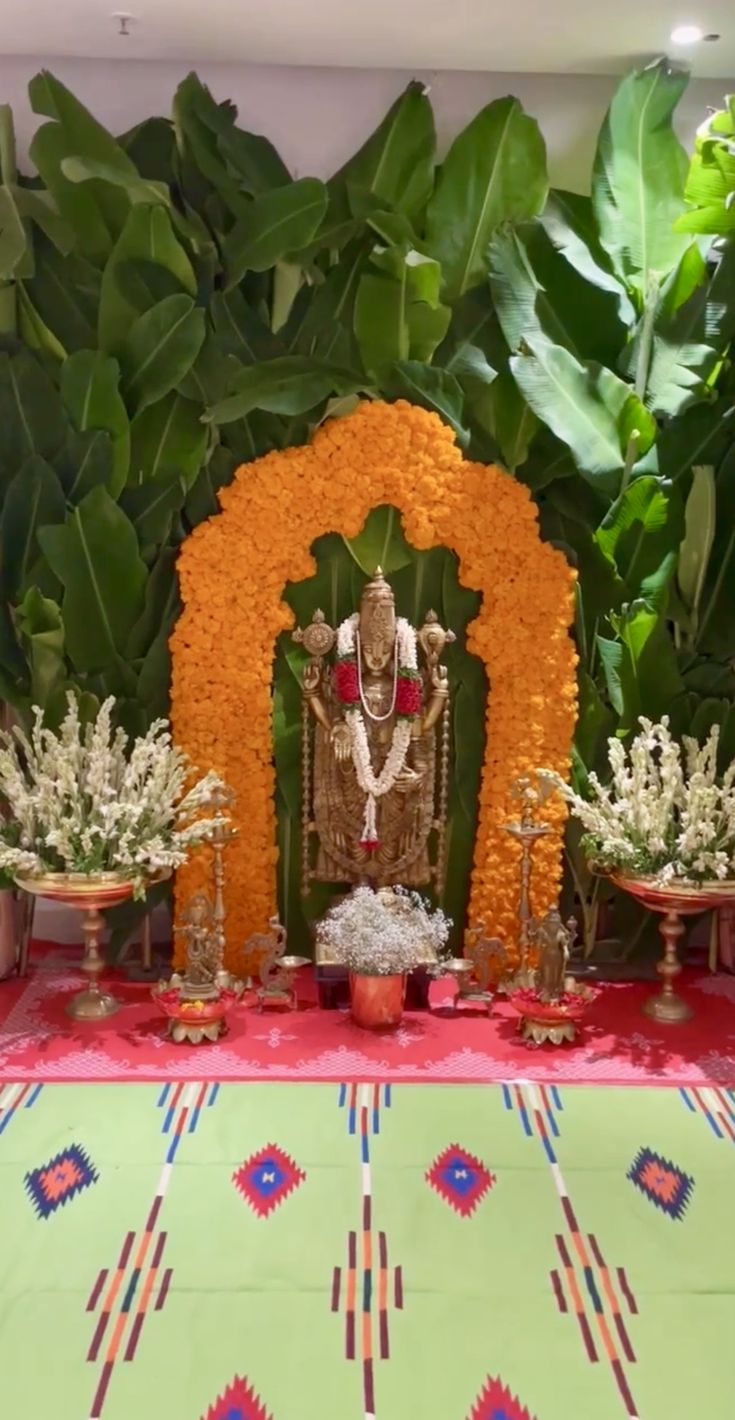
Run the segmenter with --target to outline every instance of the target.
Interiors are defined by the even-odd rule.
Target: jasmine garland
[[[668,716],[655,724],[641,716],[640,729],[627,754],[620,740],[612,738],[607,742],[611,781],[603,786],[594,773],[589,776],[590,800],[583,799],[556,775],[550,775],[586,831],[583,842],[587,854],[604,870],[654,878],[662,886],[675,881],[694,884],[735,877],[735,762],[719,777],[716,769],[720,727],[714,725],[704,746],[687,736],[679,746],[670,733]]]
[[[193,770],[186,755],[172,744],[167,721],[159,720],[130,745],[124,730],[112,730],[113,698],[103,702],[95,721],[81,726],[77,701],[70,694],[67,713],[57,734],[42,726],[42,710],[34,708],[34,723],[29,737],[20,728],[0,733],[0,797],[6,808],[7,820],[0,823],[0,868],[13,875],[38,875],[50,872],[89,873],[120,872],[135,880],[137,896],[143,894],[146,876],[183,865],[194,845],[210,838],[216,826],[226,820],[220,812],[205,818],[201,812],[212,805],[224,782],[211,772],[186,791]]]

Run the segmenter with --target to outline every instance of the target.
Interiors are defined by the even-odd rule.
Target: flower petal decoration
[[[444,544],[458,554],[461,583],[483,592],[479,613],[467,630],[467,648],[483,660],[488,674],[487,741],[481,781],[469,913],[515,955],[520,848],[503,827],[516,809],[511,792],[517,779],[543,766],[566,776],[576,713],[576,652],[568,631],[573,619],[575,573],[561,552],[540,539],[536,508],[527,487],[501,469],[465,460],[451,429],[434,414],[405,402],[364,401],[350,414],[322,424],[309,445],[273,452],[241,468],[219,497],[222,512],[196,528],[182,545],[178,563],[183,610],[172,635],[172,717],[176,738],[196,763],[212,766],[236,792],[233,822],[240,831],[228,848],[227,966],[245,971],[240,945],[276,912],[276,820],[272,728],[272,670],[276,637],[294,624],[291,610],[281,598],[285,584],[315,575],[311,544],[328,530],[356,537],[373,507],[389,504],[401,510],[407,540],[418,550]],[[543,810],[552,831],[536,845],[532,911],[542,916],[559,896],[565,803],[556,795]],[[177,908],[211,882],[211,849],[199,850],[176,877]]]

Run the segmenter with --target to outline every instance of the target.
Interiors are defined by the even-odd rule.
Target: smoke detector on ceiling
[[[116,23],[119,35],[125,37],[130,37],[130,26],[135,23],[135,16],[127,12],[113,12],[111,17]]]

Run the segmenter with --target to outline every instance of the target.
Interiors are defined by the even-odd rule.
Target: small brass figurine
[[[541,919],[529,919],[529,939],[539,952],[538,966],[531,974],[532,981],[511,992],[510,1001],[519,1016],[519,1030],[524,1040],[533,1047],[545,1044],[561,1045],[575,1041],[587,1008],[597,998],[595,989],[578,983],[567,975],[567,968],[578,925],[573,917],[563,924],[558,908],[554,907]]]
[[[182,925],[175,928],[176,933],[184,938],[186,946],[186,966],[183,973],[174,973],[168,982],[162,980],[152,990],[152,996],[168,1019],[168,1034],[177,1043],[199,1044],[204,1041],[214,1042],[227,1031],[227,1015],[238,1002],[243,984],[235,981],[222,968],[221,924],[218,918],[217,908],[206,892],[198,892],[187,902]]]
[[[291,1009],[297,1009],[297,995],[294,982],[297,972],[310,963],[307,957],[286,954],[287,932],[276,915],[269,919],[269,932],[252,934],[245,943],[243,950],[248,957],[255,955],[259,957],[259,986],[257,992],[258,1009],[262,1011],[265,1004],[285,1004]]]
[[[532,943],[539,948],[539,959],[535,974],[538,999],[544,1003],[555,1003],[564,995],[570,951],[577,934],[577,923],[573,917],[564,925],[557,907],[550,910],[542,920],[532,919],[530,929]]]
[[[450,749],[450,701],[447,671],[439,661],[446,645],[455,640],[454,633],[441,627],[433,611],[418,632],[396,614],[394,594],[379,567],[363,589],[359,610],[334,630],[319,611],[307,627],[296,631],[293,638],[310,654],[303,675],[302,728],[302,890],[308,893],[311,881],[417,886],[432,882],[441,896],[445,873],[445,839]],[[316,862],[312,867],[311,837],[317,840]],[[430,859],[430,837],[436,829],[434,860]]]
[[[181,998],[192,1000],[205,1000],[214,998],[218,994],[217,975],[219,968],[219,943],[214,908],[206,892],[199,892],[188,902],[184,915],[183,925],[174,930],[186,940],[186,967],[181,982]]]
[[[502,941],[498,938],[486,937],[484,922],[479,922],[467,930],[465,941],[465,956],[472,963],[474,980],[460,987],[459,996],[466,999],[476,999],[491,1002],[493,997],[493,987],[502,975],[507,963],[507,954]]]

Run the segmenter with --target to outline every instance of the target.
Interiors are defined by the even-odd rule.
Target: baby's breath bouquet
[[[604,786],[593,772],[589,777],[590,799],[583,799],[556,775],[551,776],[585,830],[583,845],[590,858],[604,871],[654,879],[658,885],[695,884],[735,877],[735,762],[720,778],[717,771],[719,728],[714,725],[703,747],[694,738],[684,737],[681,746],[670,733],[668,717],[655,724],[641,716],[640,731],[626,752],[620,740],[612,738],[607,744],[611,778]]]
[[[431,911],[428,903],[416,892],[401,887],[374,889],[361,885],[332,908],[320,925],[318,935],[352,974],[383,976],[409,973],[421,961],[425,962],[433,947],[438,956],[447,943],[451,922],[441,910]]]
[[[35,707],[29,736],[19,728],[0,733],[0,795],[7,817],[0,824],[0,869],[15,876],[35,876],[58,872],[78,874],[119,873],[133,880],[137,897],[143,895],[148,877],[183,865],[194,845],[210,838],[217,824],[225,821],[219,808],[209,817],[203,816],[225,787],[217,775],[209,773],[187,790],[192,770],[186,755],[172,744],[167,720],[156,721],[145,734],[131,743],[123,730],[112,728],[113,698],[104,701],[94,721],[81,725],[77,702],[70,694],[66,714],[58,733],[42,726],[42,711]]]

